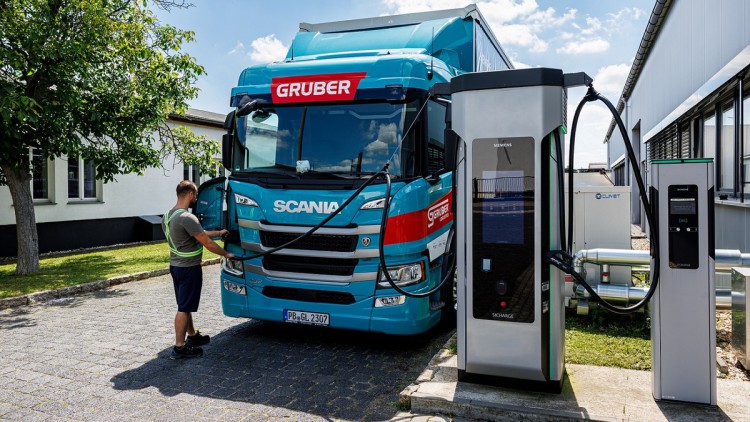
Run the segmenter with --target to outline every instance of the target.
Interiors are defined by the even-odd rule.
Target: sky
[[[196,41],[183,46],[183,50],[193,56],[206,72],[197,82],[201,94],[189,104],[194,108],[224,114],[229,113],[229,94],[242,70],[251,65],[283,60],[300,22],[317,23],[423,11],[465,7],[470,0],[277,0],[273,1],[241,0],[189,0],[194,6],[187,9],[158,10],[157,15],[162,22],[195,32]],[[517,68],[532,67],[549,67],[562,69],[566,73],[583,71],[593,78],[595,88],[616,105],[654,4],[652,0],[481,0],[476,3],[502,46]],[[584,168],[593,162],[606,162],[606,146],[603,141],[612,116],[599,102],[587,104],[580,116],[576,140],[575,167]],[[574,109],[585,93],[585,88],[569,89],[568,122],[572,122]]]

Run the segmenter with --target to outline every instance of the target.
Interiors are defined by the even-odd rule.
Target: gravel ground
[[[718,372],[719,378],[737,379],[746,381],[750,381],[748,374],[738,362],[731,346],[732,330],[732,318],[731,311],[717,311],[717,317],[716,321],[717,335],[716,343],[717,357],[721,358],[726,364],[729,373]]]

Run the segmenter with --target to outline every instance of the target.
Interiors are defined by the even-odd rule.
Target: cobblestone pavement
[[[194,316],[197,328],[213,337],[202,358],[172,362],[167,358],[173,339],[174,297],[169,275],[122,285],[87,295],[35,306],[0,312],[0,419],[15,420],[220,420],[376,420],[421,418],[398,412],[398,393],[415,379],[451,333],[440,328],[425,335],[406,338],[227,318],[221,313],[218,283],[219,265],[204,267],[204,287],[201,308]]]

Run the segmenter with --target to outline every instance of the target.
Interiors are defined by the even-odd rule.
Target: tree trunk
[[[9,166],[3,165],[2,168],[3,172],[6,177],[13,203],[16,222],[17,250],[17,260],[16,275],[26,275],[31,274],[39,270],[39,245],[34,210],[33,200],[30,185],[31,175],[27,173],[22,174],[15,171]]]

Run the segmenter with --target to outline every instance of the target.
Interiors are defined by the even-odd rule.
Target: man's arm
[[[214,233],[223,234],[222,232],[226,232],[226,229],[221,231],[216,231],[208,232],[204,231],[199,233],[194,236],[205,248],[214,253],[221,256],[228,258],[234,258],[235,255],[224,250],[224,249],[211,239],[210,234]]]
[[[225,229],[221,229],[223,230],[218,230],[212,231],[206,230],[205,232],[208,237],[214,239],[212,238],[220,237],[229,232]]]

